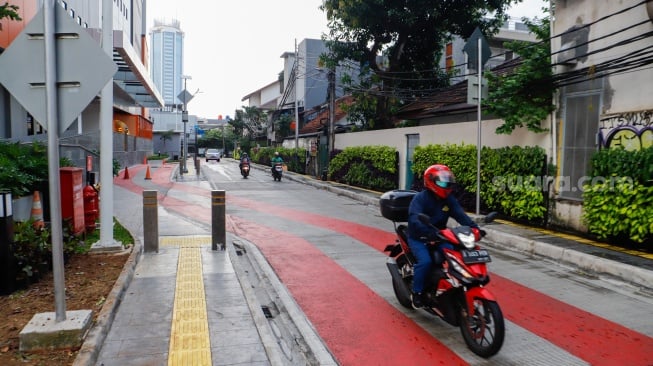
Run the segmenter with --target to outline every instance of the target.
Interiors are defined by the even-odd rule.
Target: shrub
[[[603,149],[594,154],[591,159],[591,167],[590,171],[592,184],[585,184],[583,194],[583,219],[590,232],[603,239],[624,238],[636,243],[650,242],[653,237],[653,187],[652,183],[653,175],[653,146],[639,151],[627,151],[623,149]]]

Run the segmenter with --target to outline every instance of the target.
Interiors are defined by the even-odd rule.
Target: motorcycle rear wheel
[[[403,278],[404,284],[399,284],[393,277],[393,290],[397,299],[402,306],[408,309],[413,309],[412,305],[412,301],[410,297],[405,296],[405,293],[400,290],[402,288],[399,286],[404,286],[409,289],[413,288],[412,287],[412,276],[407,278]],[[405,261],[404,256],[397,258],[397,264],[400,269],[405,265]]]
[[[499,352],[504,341],[505,331],[504,317],[498,304],[494,301],[477,298],[474,302],[474,307],[467,315],[463,309],[461,315],[460,327],[461,333],[469,349],[476,354],[482,357],[487,358],[492,356]]]

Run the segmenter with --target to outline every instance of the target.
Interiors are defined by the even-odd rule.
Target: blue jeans
[[[430,271],[433,261],[430,255],[428,245],[420,240],[416,240],[409,237],[408,240],[408,244],[417,262],[414,267],[413,280],[413,293],[423,293],[426,277]],[[443,256],[442,248],[454,248],[450,243],[442,243],[438,245],[438,250]]]

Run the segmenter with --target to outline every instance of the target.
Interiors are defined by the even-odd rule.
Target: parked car
[[[221,151],[217,149],[207,149],[205,152],[205,158],[206,162],[211,161],[209,160],[214,160],[218,162],[220,161],[221,157]]]
[[[204,148],[200,148],[198,151],[198,157],[205,157],[206,151],[208,149]]]

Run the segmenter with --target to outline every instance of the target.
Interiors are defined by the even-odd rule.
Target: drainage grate
[[[261,306],[261,308],[264,314],[267,319],[272,319],[273,317],[273,316],[270,310],[267,306]]]

